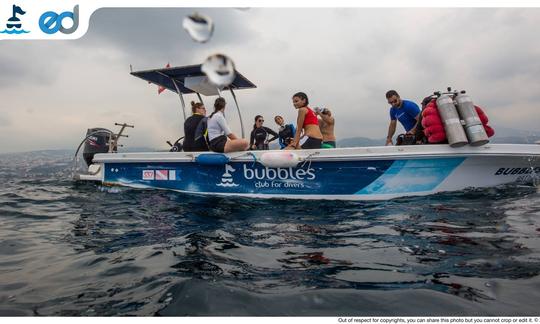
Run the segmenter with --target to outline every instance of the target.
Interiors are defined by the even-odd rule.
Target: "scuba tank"
[[[442,120],[448,141],[451,147],[460,147],[468,144],[468,140],[462,125],[452,97],[450,94],[444,93],[437,98],[436,102],[440,116]]]
[[[485,144],[489,142],[489,140],[480,118],[475,108],[471,98],[464,92],[466,91],[462,91],[456,96],[457,108],[458,112],[461,118],[465,123],[464,127],[469,141],[470,145],[475,146],[480,146]]]

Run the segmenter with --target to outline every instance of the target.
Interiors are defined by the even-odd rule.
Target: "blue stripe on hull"
[[[463,162],[466,158],[442,158],[436,159],[358,161],[312,162],[297,168],[267,168],[258,163],[250,162],[233,162],[219,166],[204,166],[193,162],[175,163],[152,162],[146,163],[105,163],[105,182],[136,186],[170,189],[192,192],[206,192],[240,194],[299,195],[372,195],[423,192],[432,190],[448,177],[451,172]]]
[[[325,194],[334,195],[353,194],[370,184],[386,172],[392,164],[393,160],[383,161],[320,162],[306,163],[303,167],[293,168],[267,168],[258,163],[248,162],[232,162],[222,166],[203,166],[193,162],[179,163],[105,163],[105,182],[136,186],[143,186],[197,192],[239,193],[276,194],[316,195]]]
[[[405,160],[397,160],[392,165],[380,178],[356,193],[364,195],[379,194],[388,194],[405,193],[430,191],[434,189],[443,181],[447,178],[449,174],[463,162],[466,158],[440,158],[441,159]]]

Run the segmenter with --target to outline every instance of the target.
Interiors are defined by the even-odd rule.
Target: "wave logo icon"
[[[234,172],[236,171],[233,167],[228,164],[225,164],[225,172],[222,176],[221,181],[221,183],[218,183],[217,186],[226,187],[237,187],[238,185],[239,184],[235,184],[231,174],[230,173],[230,172]]]
[[[74,33],[77,29],[79,25],[79,5],[75,5],[72,12],[66,11],[59,14],[52,11],[48,11],[42,14],[39,19],[39,26],[42,31],[47,34],[54,34],[59,31],[64,34],[70,34]],[[67,18],[71,19],[73,23],[71,27],[67,28],[63,27],[63,20]]]
[[[21,16],[27,13],[20,7],[14,4],[13,3],[12,10],[12,15],[7,21],[6,25],[6,29],[2,31],[0,31],[0,33],[11,34],[19,34],[28,33],[30,32],[23,29],[22,28],[22,23],[20,19],[17,15]]]

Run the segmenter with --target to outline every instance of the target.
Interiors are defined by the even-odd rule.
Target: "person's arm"
[[[328,113],[323,114],[322,111],[319,115],[324,122],[329,125],[333,125],[335,121],[331,114],[332,113],[328,110],[325,111]]]
[[[388,134],[385,145],[393,145],[393,140],[392,142],[393,134],[394,136],[396,129],[397,121],[396,119],[392,119],[390,122],[388,130]]]
[[[297,125],[302,125],[304,124],[305,116],[307,112],[307,108],[299,108],[298,111],[297,121]],[[298,126],[299,128],[295,134],[295,136],[292,142],[289,146],[294,147],[292,148],[297,148],[299,147],[300,135],[301,135],[299,130],[301,126]]]
[[[255,133],[255,129],[253,129],[250,136],[250,140],[249,147],[253,149],[254,147]]]
[[[405,133],[409,134],[415,134],[419,123],[421,111],[418,105],[415,103],[411,101],[406,101],[403,106],[404,112],[415,119],[415,124],[410,130]]]
[[[420,117],[421,113],[418,113],[415,118],[416,122],[412,129],[408,132],[407,133],[407,134],[411,134],[415,135],[417,129],[420,121]]]
[[[268,140],[268,142],[272,142],[273,141],[277,138],[278,138],[279,135],[273,130],[267,127],[265,127],[266,131],[269,133],[273,136],[272,138]]]

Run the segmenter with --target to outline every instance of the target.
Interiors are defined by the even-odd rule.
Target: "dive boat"
[[[292,150],[249,151],[223,154],[210,152],[152,152],[130,153],[116,152],[117,142],[125,128],[131,125],[122,124],[122,130],[117,134],[103,129],[91,130],[78,148],[85,144],[85,159],[89,165],[87,172],[75,174],[75,179],[83,181],[95,181],[103,184],[143,188],[165,189],[194,194],[268,198],[363,200],[382,200],[408,196],[419,196],[471,188],[482,188],[514,183],[537,184],[540,179],[540,146],[533,144],[528,145],[508,144],[487,144],[480,146],[466,145],[452,148],[449,144],[367,147],[303,150]],[[237,71],[234,81],[226,88],[219,90],[208,81],[201,69],[201,65],[186,66],[131,72],[135,76],[179,94],[185,119],[184,95],[193,94],[203,101],[201,96],[222,95],[229,90],[237,108],[244,138],[243,122],[235,91],[257,87]],[[91,149],[99,146],[99,133],[105,134],[101,141],[101,151]]]

